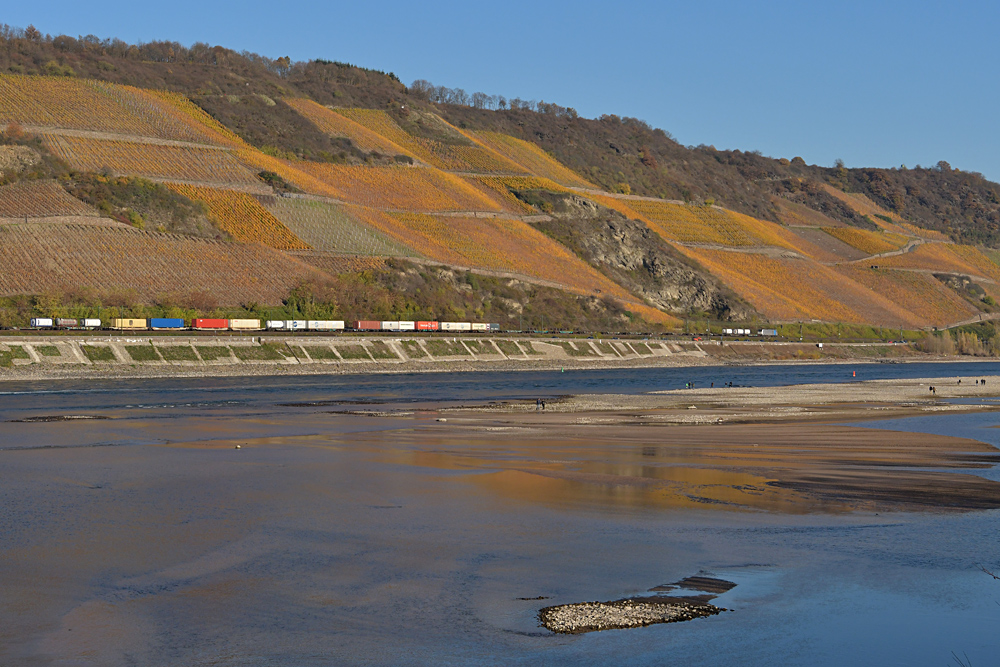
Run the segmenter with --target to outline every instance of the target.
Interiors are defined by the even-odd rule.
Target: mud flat
[[[986,386],[941,379],[767,388],[686,390],[643,395],[582,395],[548,402],[544,413],[530,400],[445,410],[447,422],[423,425],[418,435],[400,434],[413,448],[430,439],[435,447],[421,456],[422,465],[492,472],[475,477],[473,482],[503,496],[556,505],[589,504],[596,497],[610,505],[670,508],[709,508],[777,511],[782,513],[924,511],[940,512],[1000,508],[1000,482],[972,473],[1000,464],[1000,450],[989,444],[966,438],[848,426],[845,422],[923,415],[969,414],[997,410],[997,405],[986,400],[997,394],[1000,378],[987,378]],[[984,402],[946,403],[945,398],[982,398]],[[928,384],[941,388],[930,399]]]

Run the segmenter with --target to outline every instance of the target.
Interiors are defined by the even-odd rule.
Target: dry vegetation
[[[222,306],[249,303],[279,303],[298,281],[314,278],[318,272],[299,261],[277,251],[259,246],[197,239],[140,231],[125,227],[97,227],[38,223],[32,225],[0,226],[0,280],[0,295],[26,294],[91,287],[133,294],[134,298],[151,301],[168,294],[207,293]]]

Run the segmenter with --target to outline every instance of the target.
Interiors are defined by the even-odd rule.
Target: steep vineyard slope
[[[260,246],[195,239],[135,230],[124,226],[116,228],[36,223],[29,225],[0,225],[0,294],[27,294],[74,289],[89,286],[108,291],[132,291],[139,299],[151,302],[165,295],[181,295],[199,292],[210,294],[220,305],[238,305],[246,303],[279,303],[299,281],[321,277],[318,271],[283,253]]]

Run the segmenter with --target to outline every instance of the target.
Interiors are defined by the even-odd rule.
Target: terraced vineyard
[[[869,255],[874,255],[898,250],[905,246],[909,240],[908,237],[891,232],[877,232],[851,227],[824,227],[823,231],[833,237]]]
[[[269,199],[265,207],[292,232],[314,249],[344,254],[383,256],[416,256],[412,250],[351,217],[343,207],[319,201],[278,197]]]
[[[326,184],[335,194],[331,196],[350,203],[378,208],[430,212],[463,211],[500,211],[500,207],[486,195],[458,177],[435,169],[415,167],[386,167],[348,166],[303,162],[296,165],[303,171]]]
[[[83,202],[70,195],[56,181],[30,181],[20,182],[0,187],[0,218],[30,218],[64,216],[75,216],[98,217],[98,212]]]
[[[930,275],[907,271],[876,269],[854,265],[836,267],[837,271],[863,286],[895,303],[903,305],[920,319],[937,326],[942,326],[971,317],[978,311],[970,304]]]
[[[714,244],[738,247],[771,246],[795,250],[795,243],[791,234],[774,223],[758,220],[742,214],[712,206],[696,206],[656,200],[595,195],[587,195],[594,200],[631,218],[642,220],[666,240],[680,242]]]
[[[389,213],[353,208],[352,214],[364,216],[364,221],[427,257],[448,264],[519,274],[564,285],[581,294],[605,294],[634,302],[629,293],[574,255],[563,246],[520,220],[492,218],[461,218],[409,213]]]
[[[961,246],[938,243],[925,243],[904,254],[888,257],[877,258],[878,267],[904,268],[949,273],[977,275],[996,279],[1000,278],[1000,268],[979,251],[969,246]]]
[[[167,187],[190,199],[205,202],[211,215],[222,229],[231,235],[235,240],[246,243],[255,243],[283,250],[305,250],[311,247],[297,237],[278,219],[267,210],[252,196],[244,192],[224,190],[173,183],[169,183]]]
[[[868,289],[833,269],[808,260],[774,258],[759,254],[681,247],[682,251],[699,262],[770,319],[788,321],[815,319],[834,322],[875,323],[887,326],[918,326],[921,321],[919,317],[891,300]]]
[[[260,187],[261,183],[254,173],[241,164],[228,152],[212,148],[151,144],[120,140],[108,140],[53,134],[44,134],[44,141],[51,151],[76,169],[83,171],[100,171],[106,168],[117,174],[138,175],[148,178],[251,186]]]
[[[281,252],[260,246],[206,240],[140,231],[127,227],[102,227],[39,223],[30,225],[0,225],[0,294],[7,295],[53,292],[85,285],[107,290],[134,290],[140,298],[150,301],[168,294],[210,293],[222,305],[237,305],[250,302],[278,304],[299,281],[317,277],[315,269]]]
[[[517,198],[511,191],[534,190],[546,190],[556,192],[568,192],[567,189],[549,179],[530,176],[467,176],[465,180],[482,188],[499,205],[509,212],[523,214],[538,213],[534,208]]]
[[[343,137],[351,139],[354,144],[364,151],[392,155],[398,154],[405,155],[410,155],[405,149],[384,137],[351,119],[345,114],[336,112],[313,101],[301,98],[285,98],[283,101],[312,123],[323,132],[333,137]]]
[[[520,166],[526,172],[548,179],[565,186],[587,188],[597,187],[566,167],[536,145],[508,135],[492,132],[467,132],[466,134],[476,141]]]
[[[314,252],[303,251],[291,253],[296,257],[307,264],[334,275],[357,273],[365,271],[380,271],[386,269],[386,258],[382,257],[358,255],[334,255],[323,252]]]
[[[0,75],[0,124],[5,126],[11,122],[29,126],[51,127],[194,142],[206,142],[206,135],[181,121],[153,94],[133,87],[116,85],[103,82],[44,76]]]
[[[495,152],[471,142],[465,145],[459,143],[453,144],[412,136],[404,130],[384,111],[368,109],[343,109],[337,108],[336,112],[404,150],[408,154],[430,165],[446,171],[467,171],[485,173],[518,173],[525,172],[524,168]],[[451,129],[461,138],[461,134],[455,128]]]

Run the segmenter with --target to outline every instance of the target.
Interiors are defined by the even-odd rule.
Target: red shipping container
[[[382,321],[372,321],[353,321],[351,328],[355,330],[370,330],[379,331],[382,327]]]
[[[211,319],[197,318],[192,321],[192,328],[197,329],[222,329],[224,330],[229,328],[229,321],[226,319]]]
[[[415,324],[418,331],[437,331],[439,328],[439,323],[435,321],[419,321]]]

